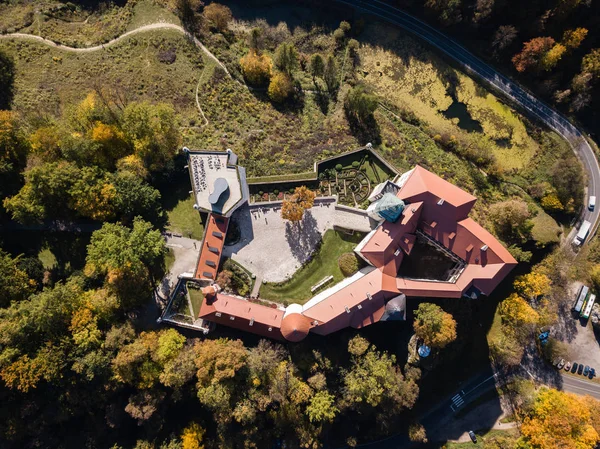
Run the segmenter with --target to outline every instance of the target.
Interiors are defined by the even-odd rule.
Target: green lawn
[[[332,230],[328,230],[323,237],[323,243],[311,261],[294,274],[290,280],[283,283],[267,283],[262,285],[260,291],[260,297],[287,304],[294,302],[303,303],[312,297],[311,287],[327,276],[333,275],[334,279],[329,285],[340,282],[344,277],[338,266],[338,257],[343,253],[352,251],[357,244],[362,240],[364,234],[356,233],[352,236]]]
[[[166,253],[165,256],[165,266],[166,272],[169,272],[174,263],[175,259],[174,253],[172,249],[168,248]]]
[[[462,443],[455,443],[451,442],[445,443],[442,447],[446,449],[466,449],[471,448],[475,449],[479,448],[480,449],[502,447],[513,447],[518,437],[518,431],[514,428],[509,430],[491,430],[483,435],[479,432],[476,432],[478,442],[474,444],[470,441]]]
[[[199,289],[189,288],[188,287],[189,296],[194,316],[194,320],[198,316],[202,302],[203,298],[204,298],[202,293]]]
[[[195,210],[193,208],[194,201],[191,196],[184,200],[181,200],[176,204],[174,208],[167,212],[168,216],[168,229],[173,232],[180,233],[187,237],[191,234],[192,238],[199,240],[203,238],[204,227],[201,221],[200,214]]]

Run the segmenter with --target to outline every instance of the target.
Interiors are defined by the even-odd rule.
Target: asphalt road
[[[563,382],[562,389],[566,391],[580,395],[589,395],[597,399],[600,399],[600,384],[591,381],[586,379],[582,376],[577,377],[564,374],[560,374]]]
[[[379,0],[335,0],[338,2],[366,12],[410,32],[444,53],[457,62],[468,72],[476,76],[510,99],[532,117],[538,119],[554,130],[569,142],[573,150],[582,162],[588,177],[587,196],[594,195],[600,199],[600,167],[592,148],[583,135],[568,119],[544,103],[528,92],[517,83],[507,78],[446,35],[427,24],[401,10],[387,4]],[[580,216],[581,220],[589,220],[592,224],[591,236],[596,230],[600,216],[600,207],[596,207],[596,211],[589,211],[586,206]]]

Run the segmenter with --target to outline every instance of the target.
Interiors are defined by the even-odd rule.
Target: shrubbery
[[[348,252],[341,255],[338,259],[338,265],[340,269],[344,276],[348,277],[352,275],[357,272],[359,267],[359,263],[356,255],[352,252]]]

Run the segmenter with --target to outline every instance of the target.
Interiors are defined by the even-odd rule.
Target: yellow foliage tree
[[[566,51],[566,47],[558,42],[547,52],[544,55],[542,59],[541,64],[544,69],[548,71],[555,67],[562,57]]]
[[[116,165],[118,170],[122,172],[128,172],[132,173],[140,178],[147,178],[149,173],[145,166],[143,160],[137,155],[133,154],[122,158],[118,160]]]
[[[415,319],[413,323],[413,327],[418,338],[420,338],[426,345],[437,348],[442,348],[452,342],[457,338],[456,327],[456,323],[451,314],[446,312],[440,307],[431,303],[421,303],[415,313]]]
[[[58,160],[61,156],[60,147],[60,137],[57,128],[53,126],[43,126],[45,127],[38,128],[29,138],[31,146],[32,152],[46,161],[50,162]]]
[[[518,276],[513,284],[518,293],[525,297],[533,300],[550,292],[552,282],[546,275],[538,270],[534,270],[526,275]]]
[[[204,440],[205,429],[196,423],[192,423],[184,429],[181,437],[182,441],[182,449],[204,449],[203,438]]]
[[[522,298],[518,294],[513,293],[499,305],[499,313],[504,324],[512,331],[516,333],[533,324],[537,323],[539,316],[537,312]]]
[[[549,449],[564,448],[593,449],[600,440],[600,436],[593,425],[592,416],[592,409],[589,403],[592,399],[582,398],[570,393],[542,387],[538,393],[531,411],[524,418],[521,429],[522,436],[521,441],[527,444],[518,447],[529,447],[533,449]]]
[[[541,201],[541,205],[545,210],[553,212],[554,211],[560,211],[564,210],[564,206],[560,201],[556,193],[552,192],[544,196]]]
[[[282,218],[295,222],[302,220],[305,210],[310,209],[313,205],[316,194],[305,186],[301,186],[296,188],[293,195],[288,199],[283,201],[282,206]]]
[[[268,91],[269,98],[273,101],[277,103],[281,103],[285,101],[291,94],[293,90],[293,85],[292,81],[289,76],[281,72],[277,72],[271,79],[269,84]]]
[[[587,35],[589,31],[585,28],[577,28],[573,30],[568,30],[564,32],[563,36],[562,43],[565,47],[569,49],[573,49],[578,48]]]
[[[271,76],[272,59],[263,54],[258,54],[256,50],[251,49],[248,54],[240,59],[240,64],[243,75],[246,81],[250,84],[256,86],[262,86],[267,84]]]

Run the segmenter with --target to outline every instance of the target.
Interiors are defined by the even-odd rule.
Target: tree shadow
[[[323,114],[327,115],[329,111],[329,102],[330,98],[328,94],[321,89],[318,83],[314,83],[315,87],[315,91],[314,98],[315,102]]]
[[[302,220],[298,222],[287,222],[285,229],[285,236],[293,256],[302,263],[310,259],[311,256],[318,247],[322,239],[321,233],[318,230],[318,224],[311,212],[307,209]]]
[[[350,114],[346,114],[351,134],[358,140],[361,145],[365,145],[370,142],[374,145],[379,145],[381,142],[381,131],[379,125],[373,114],[364,122],[360,122],[357,118]]]

